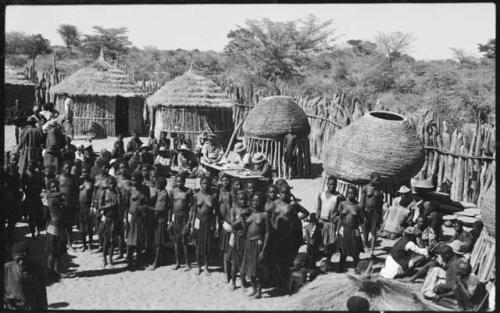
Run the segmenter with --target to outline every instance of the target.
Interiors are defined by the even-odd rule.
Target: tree
[[[71,51],[72,47],[78,47],[80,44],[80,34],[76,26],[67,24],[63,24],[59,26],[57,30],[60,35],[62,38],[67,48],[69,53],[71,54],[72,50]]]
[[[132,45],[127,36],[128,30],[126,27],[112,28],[106,28],[99,26],[93,26],[95,34],[91,35],[89,34],[85,34],[82,43],[85,52],[94,56],[95,58],[98,54],[103,45],[109,53],[112,59],[117,59],[119,54],[125,54],[128,52]]]
[[[358,55],[369,55],[374,54],[377,47],[377,45],[376,44],[369,41],[355,40],[348,40],[347,43],[348,44],[352,47],[353,51]]]
[[[462,49],[454,48],[450,48],[455,56],[455,57],[461,65],[469,66],[473,66],[476,65],[475,62],[471,56],[467,55],[465,51]]]
[[[49,40],[44,38],[41,34],[37,34],[30,37],[29,44],[31,47],[31,56],[33,65],[34,65],[36,57],[39,55],[50,53],[52,52],[51,46]]]
[[[280,86],[283,82],[287,82],[304,77],[304,69],[312,57],[324,51],[333,50],[332,42],[336,39],[332,37],[334,30],[330,28],[332,21],[320,22],[315,16],[311,15],[305,19],[296,21],[276,22],[266,18],[261,20],[246,20],[244,28],[240,26],[235,30],[231,30],[228,34],[229,41],[224,50],[226,54],[235,66],[239,67],[258,79],[265,85],[270,84],[270,88],[274,88],[276,93],[280,93]]]
[[[384,33],[380,32],[375,36],[375,41],[380,50],[385,54],[389,61],[393,61],[409,51],[411,45],[415,39],[412,34],[398,31],[394,32]]]
[[[491,39],[485,44],[478,44],[478,49],[482,54],[483,52],[485,57],[490,59],[494,59],[496,55],[496,41],[495,39]]]

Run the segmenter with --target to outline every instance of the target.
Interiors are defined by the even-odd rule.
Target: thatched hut
[[[215,82],[194,73],[190,70],[184,74],[175,78],[167,83],[155,93],[147,98],[150,120],[150,130],[154,131],[155,137],[159,137],[162,132],[182,134],[193,143],[196,143],[196,138],[201,132],[206,131],[215,134],[223,145],[227,144],[233,131],[232,109],[233,103]]]
[[[265,155],[267,159],[276,171],[276,176],[281,177],[287,177],[290,170],[284,161],[284,138],[289,132],[294,132],[298,138],[295,152],[296,164],[295,172],[297,177],[310,177],[311,165],[308,136],[310,132],[310,126],[306,114],[297,104],[293,98],[284,96],[263,97],[259,102],[248,114],[243,124],[243,129],[245,140],[249,153],[261,152]]]
[[[105,61],[102,49],[101,54],[95,62],[77,71],[52,88],[50,92],[54,95],[56,108],[61,114],[66,114],[64,107],[64,92],[72,98],[74,104],[73,113],[73,121],[75,135],[84,135],[89,132],[102,132],[108,136],[115,136],[120,133],[128,134],[134,130],[142,133],[145,129],[143,118],[144,102],[145,93],[126,73]]]
[[[35,84],[27,79],[25,75],[21,72],[16,72],[13,68],[6,67],[5,70],[5,90],[4,88],[5,94],[4,100],[5,112],[5,118],[4,120],[7,125],[13,122],[12,109],[15,104],[15,99],[19,100],[21,107],[29,111],[36,101],[35,92]]]
[[[409,184],[411,178],[419,172],[424,162],[424,147],[415,130],[411,128],[405,117],[395,113],[383,111],[371,111],[348,126],[335,133],[327,145],[326,153],[323,164],[324,176],[331,175],[336,177],[339,181],[339,192],[344,193],[349,183],[360,186],[369,182],[371,172],[378,172],[381,176],[382,187],[387,201],[391,200],[390,196],[403,184]]]

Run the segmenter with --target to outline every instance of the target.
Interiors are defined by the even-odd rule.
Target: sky
[[[238,4],[225,5],[219,4],[195,5],[74,5],[6,6],[6,32],[21,31],[30,34],[40,33],[54,45],[64,45],[56,30],[60,24],[75,24],[82,33],[93,33],[92,26],[97,25],[105,27],[128,27],[130,40],[136,47],[154,46],[160,49],[192,49],[222,51],[228,40],[226,36],[229,31],[244,25],[246,19],[257,19],[268,18],[274,21],[288,21],[303,18],[310,14],[314,14],[322,21],[333,19],[337,44],[343,44],[350,39],[373,40],[377,33],[399,31],[410,33],[416,38],[409,53],[413,58],[425,60],[453,58],[452,47],[462,49],[469,55],[479,57],[477,45],[495,37],[495,3],[449,3],[445,4]]]

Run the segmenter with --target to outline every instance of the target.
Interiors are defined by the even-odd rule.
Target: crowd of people
[[[369,183],[360,190],[351,185],[344,196],[337,191],[337,180],[333,176],[326,178],[326,189],[318,194],[316,212],[310,213],[292,193],[289,184],[283,179],[273,179],[271,166],[260,152],[250,156],[243,143],[238,142],[226,157],[214,134],[201,133],[194,146],[181,134],[169,137],[163,132],[158,140],[151,132],[147,143],[143,143],[135,131],[125,148],[124,135],[119,135],[111,151],[104,149],[97,155],[93,150],[92,143],[75,147],[70,136],[65,136],[56,114],[42,114],[36,106],[19,132],[18,150],[12,152],[2,174],[3,186],[7,192],[7,240],[13,244],[15,224],[21,220],[27,220],[33,239],[45,232],[48,279],[57,279],[66,275],[61,270],[61,256],[74,250],[76,225],[84,251],[102,252],[103,268],[112,268],[116,260],[123,260],[132,268],[143,267],[154,270],[165,263],[164,256],[168,246],[174,246],[175,269],[192,270],[188,247],[195,245],[196,273],[210,275],[209,265],[222,264],[228,285],[235,290],[238,275],[243,289],[251,287],[250,297],[261,298],[263,286],[273,286],[293,291],[313,276],[318,261],[322,260],[322,271],[331,271],[334,267],[331,260],[334,253],[339,253],[338,272],[346,272],[346,259],[351,256],[355,268],[365,247],[374,256],[378,236],[396,240],[379,275],[388,279],[405,277],[409,283],[424,277],[423,294],[429,299],[437,300],[452,293],[466,309],[475,303],[475,289],[478,283],[467,260],[484,225],[478,221],[470,232],[464,231],[460,221],[455,222],[455,236],[446,242],[442,233],[442,218],[434,202],[426,200],[425,192],[414,191],[408,186],[400,186],[399,195],[390,206],[384,205],[384,196],[380,186],[380,174],[372,173]],[[41,275],[23,275],[24,271],[40,271],[36,266],[28,266],[29,248],[22,242],[12,246],[12,261],[5,266],[6,302],[10,307],[46,308],[45,291],[24,292],[14,284],[30,279],[37,286],[41,286]],[[240,180],[203,165],[222,161],[250,170],[264,179],[260,180]],[[199,190],[186,187],[186,179],[199,178]],[[307,253],[299,253],[299,248],[305,244]],[[14,272],[15,265],[22,269]]]

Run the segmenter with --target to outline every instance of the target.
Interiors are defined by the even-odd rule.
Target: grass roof
[[[117,96],[128,97],[141,96],[146,94],[141,87],[136,84],[134,80],[123,71],[112,65],[106,62],[102,55],[92,64],[77,71],[52,88],[50,93],[60,94],[65,92],[73,96],[83,95],[96,96]]]
[[[147,98],[147,102],[148,106],[187,107],[212,108],[225,108],[229,109],[233,107],[233,103],[216,83],[206,78],[188,71],[184,74],[175,78],[167,83],[160,89],[151,96]]]
[[[32,86],[36,86],[35,85],[32,81],[28,80],[24,73],[17,71],[12,68],[8,67],[5,67],[5,82],[6,84],[17,85]]]

